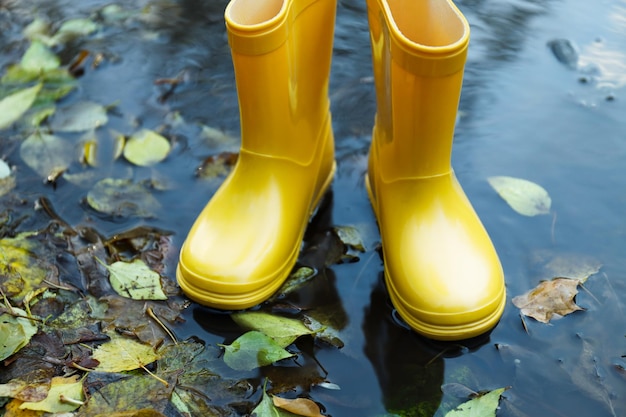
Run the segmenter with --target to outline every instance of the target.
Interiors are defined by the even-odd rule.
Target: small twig
[[[582,281],[579,284],[580,287],[588,294],[600,305],[601,305],[601,303],[593,294],[590,290],[586,288]]]
[[[141,364],[140,363],[140,367],[145,371],[151,376],[157,380],[162,383],[167,387],[169,387],[169,383],[163,379],[159,377],[146,368],[145,365]]]
[[[84,367],[74,362],[73,362],[69,365],[72,366],[72,367],[85,372],[92,372],[96,370],[94,369]]]
[[[70,287],[61,285],[45,279],[42,282],[54,288],[69,291],[77,291],[77,289],[75,288]]]
[[[59,400],[62,402],[75,405],[80,406],[84,405],[86,403],[83,401],[78,400],[68,397],[67,397],[62,394],[59,396]]]
[[[161,328],[165,331],[172,340],[176,346],[178,343],[178,341],[174,334],[170,331],[166,325],[159,319],[153,311],[151,307],[147,306],[146,311],[147,315],[157,322]]]

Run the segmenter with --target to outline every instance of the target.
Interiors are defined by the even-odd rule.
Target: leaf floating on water
[[[321,413],[320,407],[312,400],[305,398],[288,399],[275,396],[271,396],[274,406],[295,414],[300,416],[311,417],[324,417]]]
[[[257,330],[272,338],[279,346],[284,347],[288,346],[301,336],[315,333],[298,320],[279,316],[263,312],[253,311],[233,313],[231,317],[236,323],[247,330]]]
[[[20,146],[20,156],[29,167],[38,173],[42,177],[47,178],[51,173],[65,171],[69,166],[73,160],[74,152],[73,146],[66,140],[56,136],[39,132],[35,132],[26,139]]]
[[[146,129],[142,129],[131,136],[126,143],[123,152],[125,158],[130,162],[139,166],[149,166],[160,162],[166,158],[170,151],[171,147],[170,142],[163,136],[151,130]]]
[[[154,217],[154,212],[159,206],[158,202],[144,185],[135,183],[130,180],[124,179],[120,179],[106,178],[98,182],[87,195],[87,202],[94,210],[107,214],[117,216],[129,216],[150,217]]]
[[[96,129],[104,125],[108,122],[108,117],[106,108],[100,104],[89,101],[83,101],[58,109],[51,122],[51,127],[54,131],[67,132],[81,132]]]
[[[16,181],[14,176],[12,175],[12,171],[8,164],[4,160],[0,159],[0,197],[4,196],[10,192],[14,189],[16,185]]]
[[[333,228],[333,229],[339,238],[345,245],[354,249],[361,252],[365,252],[365,248],[363,243],[359,232],[357,228],[352,226],[337,226]]]
[[[238,157],[238,153],[227,152],[223,152],[219,154],[210,156],[204,160],[201,166],[197,168],[196,173],[200,178],[209,179],[226,176],[231,170],[237,161]]]
[[[501,395],[508,388],[499,388],[481,396],[468,401],[462,404],[457,408],[446,413],[445,417],[495,417]]]
[[[527,216],[533,216],[550,213],[551,199],[549,195],[545,189],[539,185],[530,181],[518,178],[503,176],[488,177],[488,182],[503,199],[518,213]]]
[[[56,69],[60,67],[60,58],[52,52],[48,47],[38,40],[32,42],[30,46],[23,55],[20,65],[24,70],[34,73],[38,73]]]
[[[513,304],[521,310],[521,314],[531,317],[543,323],[548,323],[554,315],[563,316],[583,309],[576,304],[574,299],[578,292],[577,288],[581,281],[575,279],[561,278],[555,278],[549,281],[543,281],[536,287],[523,295],[517,296],[512,299]]]
[[[167,297],[161,288],[160,275],[152,270],[139,258],[130,263],[119,261],[109,265],[103,264],[109,272],[109,279],[114,290],[121,296],[137,300],[166,300]]]
[[[316,277],[316,271],[309,267],[304,266],[299,268],[295,271],[291,273],[287,279],[279,289],[269,300],[275,300],[280,298],[292,292],[297,290],[311,280]]]
[[[63,44],[74,39],[91,34],[98,29],[98,25],[94,22],[88,19],[82,18],[77,18],[75,19],[71,19],[64,22],[51,39],[52,44]]]
[[[0,314],[0,362],[17,352],[29,343],[31,337],[37,333],[38,329],[31,320],[24,318],[28,314],[23,310],[13,307],[12,309],[13,313],[22,317],[16,317],[8,313]]]
[[[15,122],[20,119],[33,104],[42,87],[42,83],[35,86],[23,89],[3,98],[0,102],[0,129],[4,129],[10,126]]]
[[[268,365],[280,360],[295,356],[286,350],[270,337],[258,331],[249,331],[238,338],[229,345],[221,346],[225,349],[224,360],[227,365],[233,369],[238,370],[244,370],[248,371],[260,367]]]
[[[106,372],[118,372],[134,370],[145,366],[160,358],[151,346],[123,337],[114,337],[112,340],[99,346],[93,353],[92,357],[100,363],[96,368],[97,371]]]
[[[50,388],[47,397],[43,401],[35,402],[25,402],[20,405],[19,409],[24,409],[38,411],[42,411],[50,413],[68,413],[73,411],[80,407],[84,398],[83,387],[82,381],[80,381],[77,374],[72,377],[65,378],[63,377],[56,377],[52,378]]]

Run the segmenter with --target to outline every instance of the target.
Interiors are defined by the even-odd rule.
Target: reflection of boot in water
[[[367,185],[371,202],[379,224],[384,255],[386,285],[393,303],[399,314],[415,331],[429,338],[441,340],[458,340],[474,337],[493,328],[499,320],[505,306],[505,290],[503,272],[492,242],[455,177],[450,165],[453,135],[469,38],[469,24],[451,0],[367,0],[377,104],[377,113],[370,152]]]
[[[381,279],[371,294],[370,305],[366,308],[363,326],[365,338],[365,353],[374,367],[383,396],[383,404],[388,412],[408,416],[434,415],[441,401],[442,395],[441,388],[444,378],[444,363],[437,353],[423,344],[423,340],[394,321],[392,317],[392,307]]]

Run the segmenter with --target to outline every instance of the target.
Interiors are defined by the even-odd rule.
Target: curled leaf
[[[513,304],[521,310],[521,314],[534,318],[543,323],[548,323],[554,315],[563,316],[583,309],[575,303],[574,298],[578,292],[577,288],[581,281],[575,279],[561,278],[556,278],[549,281],[543,281],[536,287],[523,295],[517,296],[512,299]]]
[[[534,216],[544,214],[549,214],[551,205],[551,198],[545,189],[539,185],[530,181],[523,179],[505,176],[496,176],[488,178],[488,182],[503,199],[518,213],[527,216]]]

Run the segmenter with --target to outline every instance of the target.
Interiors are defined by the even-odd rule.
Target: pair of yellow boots
[[[469,38],[469,24],[451,0],[367,0],[377,104],[377,112],[370,151],[367,189],[380,228],[384,257],[385,279],[392,302],[402,318],[417,332],[432,339],[455,340],[473,337],[490,330],[500,318],[505,305],[505,289],[502,269],[493,244],[455,177],[450,165],[453,135]],[[236,167],[197,218],[182,248],[177,273],[178,282],[189,298],[207,306],[225,310],[249,308],[269,298],[285,280],[295,264],[309,218],[332,181],[335,169],[328,91],[336,0],[232,0],[224,12],[238,90],[242,137],[240,154]]]

